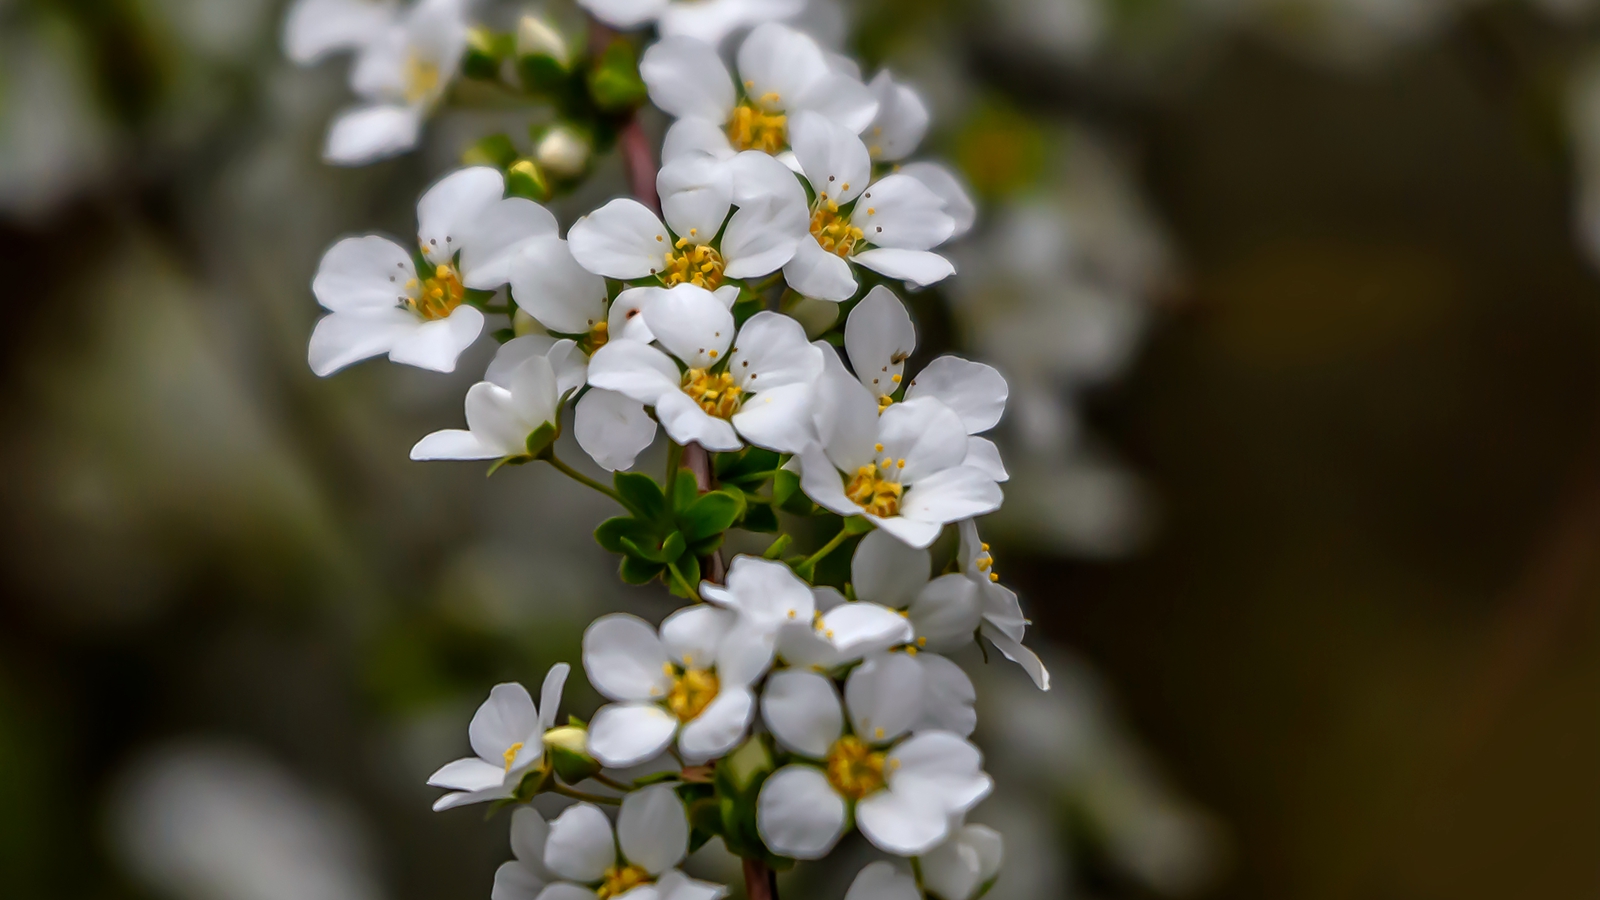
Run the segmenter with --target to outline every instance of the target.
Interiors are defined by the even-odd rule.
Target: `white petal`
[[[874,464],[880,423],[879,404],[860,382],[845,369],[831,346],[816,342],[824,357],[824,373],[819,381],[813,408],[813,421],[828,456],[840,470],[853,475],[859,467]]]
[[[976,207],[967,190],[957,175],[945,166],[931,162],[916,162],[901,167],[899,173],[916,179],[921,182],[943,201],[945,213],[950,216],[955,226],[950,239],[958,238],[970,231],[976,219]]]
[[[826,777],[820,770],[806,765],[792,764],[779,769],[763,783],[757,801],[757,830],[764,844],[775,853],[799,859],[818,859],[826,855],[837,842],[845,827],[846,809],[843,799],[833,790]]]
[[[972,681],[961,668],[949,659],[936,653],[919,653],[913,658],[922,671],[922,714],[913,726],[915,731],[934,730],[946,731],[965,737],[975,730],[977,720],[974,708],[976,696]]]
[[[501,786],[481,791],[467,792],[455,792],[447,794],[437,799],[432,806],[432,811],[439,812],[481,802],[492,802],[509,798],[512,794],[513,785],[503,784]]]
[[[672,245],[667,230],[654,213],[636,200],[619,197],[574,223],[568,231],[568,246],[578,263],[593,273],[619,279],[631,280],[655,274],[664,267],[666,254],[671,253]]]
[[[806,206],[795,198],[776,198],[753,200],[741,206],[731,218],[723,234],[721,246],[725,261],[725,275],[729,278],[751,278],[764,276],[776,271],[791,261],[802,242],[815,243],[809,234],[809,219]],[[793,186],[799,190],[797,181]]]
[[[612,302],[608,316],[608,332],[611,340],[626,339],[648,344],[655,340],[641,313],[646,302],[664,289],[657,285],[624,289]]]
[[[1037,655],[1001,630],[985,622],[980,627],[981,633],[992,642],[1001,653],[1024,669],[1033,680],[1039,689],[1048,691],[1050,684],[1049,673]]]
[[[475,753],[482,759],[492,764],[503,761],[505,752],[514,744],[524,742],[538,732],[538,717],[532,698],[524,687],[517,683],[501,683],[492,688],[488,699],[479,707],[469,725],[469,739]]]
[[[830,74],[828,63],[819,46],[808,36],[778,23],[769,23],[756,27],[744,41],[737,54],[738,75],[746,83],[746,94],[767,111],[781,111],[797,100],[816,83]]]
[[[733,178],[734,204],[744,206],[762,200],[781,200],[791,205],[798,205],[803,211],[807,221],[805,230],[809,230],[809,203],[803,187],[795,172],[778,159],[761,152],[752,150],[738,153],[727,164]]]
[[[647,701],[664,697],[672,682],[663,669],[670,660],[655,630],[639,618],[625,614],[608,614],[588,625],[583,638],[583,661],[588,680],[600,693],[613,700],[630,701]]]
[[[457,791],[474,792],[498,788],[504,784],[506,772],[503,766],[498,766],[477,757],[467,757],[450,762],[433,773],[427,781],[428,785]]]
[[[504,179],[499,170],[486,166],[475,166],[457,170],[440,179],[418,201],[419,244],[428,260],[438,265],[450,262],[455,253],[464,247],[468,234],[481,226],[483,221],[500,202],[504,193]],[[504,208],[504,218],[519,223],[519,228],[543,228],[542,233],[552,233],[555,228],[554,218],[530,201],[525,201],[527,206],[515,205]]]
[[[545,886],[545,882],[534,875],[520,861],[506,861],[496,870],[491,891],[491,900],[536,900]]]
[[[914,486],[934,474],[959,466],[966,454],[966,431],[957,415],[938,401],[923,398],[894,404],[884,410],[879,419],[878,440],[884,447],[882,453],[889,458],[905,463],[899,470],[903,482]]]
[[[677,2],[669,5],[658,24],[660,33],[665,36],[681,35],[697,38],[711,45],[718,45],[731,33],[761,22],[787,19],[800,12],[805,6],[804,0],[697,0],[697,2]]]
[[[401,246],[383,237],[370,235],[342,239],[328,250],[322,258],[312,284],[313,292],[321,306],[335,312],[388,311],[405,302],[407,285],[416,277],[410,254]]]
[[[529,334],[511,340],[501,345],[486,370],[484,380],[510,390],[512,372],[525,361],[534,357],[548,357],[558,340],[546,334]]]
[[[878,112],[878,103],[870,90],[852,73],[836,71],[829,73],[806,89],[794,105],[799,108],[818,112],[858,135],[872,122]]]
[[[350,364],[388,352],[400,341],[413,333],[422,324],[415,315],[406,310],[392,308],[348,313],[334,313],[319,320],[313,331],[308,348],[308,362],[316,375],[325,377]]]
[[[945,279],[956,272],[953,266],[945,257],[928,251],[875,247],[863,252],[856,253],[852,258],[854,262],[888,277],[904,281],[916,287],[924,287]]]
[[[884,790],[864,798],[856,806],[857,826],[870,842],[883,851],[903,856],[912,856],[925,852],[943,841],[949,834],[950,824],[948,815],[933,798]]]
[[[863,664],[852,671],[846,682],[844,694],[854,733],[863,740],[879,744],[891,741],[908,730],[921,714],[922,672],[914,659],[906,653],[880,653],[867,659]]]
[[[684,393],[675,390],[661,394],[654,405],[657,418],[665,431],[678,444],[698,443],[708,450],[716,452],[728,452],[741,449],[744,445],[730,422],[710,415]]]
[[[726,284],[713,291],[713,295],[723,304],[725,308],[731,309],[737,301],[741,292],[740,286],[736,284]]]
[[[919,636],[926,639],[932,650],[953,649],[970,642],[981,621],[981,599],[977,585],[964,575],[952,573],[940,576],[927,584],[919,593],[908,610],[908,614]]]
[[[736,556],[729,568],[726,583],[732,607],[742,619],[765,631],[775,633],[778,627],[788,622],[810,623],[814,609],[814,602],[810,587],[783,563],[745,555]]]
[[[683,118],[674,123],[668,130],[663,140],[661,159],[664,165],[686,156],[706,155],[718,160],[730,160],[736,153],[719,123],[700,118]]]
[[[546,887],[539,895],[537,900],[596,900],[597,894],[590,889],[568,882],[555,882]]]
[[[1006,482],[1010,477],[1005,467],[998,448],[993,441],[978,435],[970,435],[967,440],[967,453],[963,460],[963,466],[977,469],[996,482]]]
[[[713,123],[725,122],[736,103],[732,76],[719,59],[716,48],[694,38],[670,37],[663,38],[648,48],[640,59],[639,72],[647,87],[652,102],[669,115],[679,118],[695,118]]]
[[[731,207],[733,190],[731,174],[726,166],[708,156],[692,155],[678,158],[662,167],[657,175],[657,187],[665,220],[674,233],[694,244],[708,244],[720,231]]]
[[[763,311],[755,314],[741,327],[729,363],[729,370],[744,390],[757,392],[784,385],[811,385],[821,375],[824,365],[823,353],[808,342],[802,327],[793,319],[775,312]]]
[[[498,459],[509,454],[500,448],[489,446],[468,430],[454,429],[445,429],[428,434],[418,441],[410,451],[409,459],[417,461]]]
[[[843,900],[921,900],[922,896],[918,890],[915,880],[898,872],[890,862],[878,861],[865,866],[853,881]]]
[[[1003,414],[1008,394],[1008,387],[1003,376],[991,366],[948,355],[933,360],[911,382],[905,395],[908,400],[920,397],[929,397],[938,400],[959,415],[968,434],[978,434],[995,427]]]
[[[886,771],[890,790],[898,795],[925,798],[936,802],[951,814],[966,812],[988,795],[993,783],[981,770],[982,756],[976,747],[961,737],[946,732],[930,731],[917,734],[895,747],[890,753]]]
[[[650,330],[660,344],[690,368],[709,368],[725,357],[736,333],[733,315],[711,292],[691,284],[684,283],[656,293],[644,306],[642,313]]]
[[[620,393],[647,405],[655,405],[662,395],[679,393],[680,373],[667,354],[651,346],[635,341],[624,339],[611,341],[597,351],[591,360],[588,370],[588,381],[592,386]]]
[[[480,382],[469,389],[466,401],[466,415],[469,429],[487,445],[502,447],[504,456],[525,452],[527,436],[540,425],[554,421],[557,398],[554,372],[545,357],[533,357],[525,361],[510,373],[511,390],[488,382]]]
[[[552,728],[557,720],[557,714],[565,683],[570,673],[571,666],[563,661],[554,665],[549,669],[541,687],[538,709],[539,713],[539,734]]]
[[[285,20],[283,38],[286,55],[298,65],[307,65],[334,51],[361,47],[376,33],[388,27],[395,19],[395,6],[390,3],[367,0],[298,0],[290,9]]]
[[[916,151],[926,133],[930,122],[929,111],[918,94],[908,86],[895,82],[888,70],[882,70],[868,85],[879,105],[876,117],[863,136],[875,160],[892,162],[901,160]]]
[[[707,605],[696,605],[677,610],[666,618],[660,626],[661,640],[673,662],[685,668],[708,669],[714,664],[718,646],[736,621],[736,615],[730,611]]]
[[[814,238],[797,241],[794,257],[783,266],[784,279],[787,285],[805,297],[841,302],[854,296],[858,285],[846,259],[825,251]]]
[[[894,516],[882,518],[867,513],[865,517],[880,529],[886,531],[898,540],[912,547],[925,548],[937,539],[942,529],[942,524],[909,519],[903,516]]]
[[[441,372],[452,372],[461,353],[474,343],[483,330],[484,314],[474,307],[462,304],[455,309],[444,319],[425,322],[398,339],[389,353],[389,359],[393,362]]]
[[[790,138],[798,163],[819,197],[842,205],[862,194],[869,186],[872,162],[866,146],[856,132],[841,126],[818,112],[800,111],[790,117]]]
[[[689,838],[689,826],[684,806],[671,785],[657,784],[631,792],[623,798],[617,821],[617,838],[624,858],[630,863],[641,867],[655,877],[674,867],[686,855]]]
[[[862,600],[843,604],[824,614],[821,625],[823,632],[844,658],[856,658],[913,641],[914,634],[911,622],[895,610]]]
[[[779,630],[775,652],[785,663],[798,669],[812,669],[818,671],[827,671],[844,664],[848,659],[837,651],[823,636],[812,629],[809,625],[796,624]]]
[[[654,20],[668,5],[668,0],[579,0],[579,5],[590,12],[598,19],[617,28],[630,29]]]
[[[541,205],[522,197],[510,197],[496,202],[479,212],[473,220],[454,226],[463,233],[459,237],[451,236],[461,249],[460,266],[464,285],[470,289],[493,290],[511,281],[521,251],[534,241],[559,240],[558,225],[553,215]],[[571,268],[581,268],[571,261]]]
[[[846,351],[856,375],[875,396],[888,396],[898,389],[906,360],[916,347],[916,334],[909,313],[900,299],[888,288],[880,285],[872,289],[851,312],[847,320],[844,339]]]
[[[902,517],[933,523],[945,523],[987,514],[999,508],[1003,500],[1003,494],[998,484],[986,473],[963,465],[938,472],[921,480],[908,489],[902,498],[900,512]]]
[[[717,657],[718,677],[725,691],[732,685],[751,685],[765,675],[772,662],[776,643],[776,634],[773,630],[759,628],[742,619],[728,634],[719,645]]]
[[[586,270],[574,259],[566,242],[554,237],[543,237],[526,242],[508,265],[511,294],[518,306],[551,331],[570,334],[585,333],[605,318],[606,286],[603,278]]]
[[[339,114],[330,127],[323,153],[324,161],[334,165],[357,166],[406,152],[416,146],[420,136],[422,111],[414,107],[397,105],[372,105],[349,109]]]
[[[717,697],[694,719],[684,724],[679,735],[678,747],[687,762],[698,763],[717,758],[731,751],[743,741],[754,713],[755,701],[753,693],[746,687],[725,685]]]
[[[549,871],[564,878],[580,882],[597,882],[616,861],[612,826],[605,814],[593,804],[581,802],[568,808],[549,824],[549,832],[544,852],[544,864]]]
[[[876,246],[911,250],[928,250],[947,240],[954,233],[954,220],[943,211],[944,202],[919,180],[901,174],[892,174],[870,185],[851,214],[851,223],[863,231],[866,241]]]
[[[557,395],[563,402],[575,391],[587,384],[588,357],[573,339],[564,338],[556,341],[545,356],[555,374]]]
[[[819,760],[824,758],[833,744],[842,734],[843,714],[839,698],[831,680],[815,672],[784,670],[775,673],[768,679],[761,700],[762,717],[778,741],[791,752]]]
[[[517,809],[512,815],[510,834],[510,846],[519,863],[529,871],[544,880],[550,880],[550,873],[543,867],[543,853],[549,831],[549,825],[540,813],[531,807],[525,806]]]
[[[981,886],[997,875],[1003,855],[1003,843],[998,833],[982,825],[968,825],[955,831],[948,840],[924,855],[919,860],[922,877],[929,892],[942,900],[971,900]]]
[[[671,870],[661,876],[656,885],[661,900],[721,900],[728,895],[728,889],[724,886],[689,878],[680,871]]]
[[[587,749],[602,764],[613,767],[626,767],[649,761],[663,752],[670,744],[678,726],[677,719],[657,705],[648,703],[619,703],[605,706],[598,710],[588,726]]]
[[[851,579],[857,598],[897,609],[908,607],[929,580],[931,557],[927,550],[910,547],[885,532],[873,531],[865,536],[856,548],[851,564]]]
[[[574,435],[579,444],[599,466],[609,471],[627,470],[632,467],[638,454],[651,444],[656,432],[656,423],[648,415],[639,401],[609,390],[592,388],[577,402],[574,419]]]
[[[739,412],[731,418],[731,423],[746,440],[757,446],[783,453],[797,453],[817,440],[811,421],[812,386],[807,384],[790,384],[763,391],[745,401]]]
[[[825,453],[818,447],[811,445],[804,449],[798,459],[802,459],[801,480],[802,491],[812,500],[830,511],[846,517],[861,514],[862,508],[854,504],[844,492],[843,484],[838,471]]]

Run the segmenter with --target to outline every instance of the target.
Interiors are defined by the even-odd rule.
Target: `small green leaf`
[[[680,469],[675,476],[673,490],[672,503],[675,512],[681,512],[689,507],[699,496],[699,489],[697,480],[693,472],[686,469]]]
[[[626,40],[619,38],[611,43],[594,63],[588,78],[590,93],[597,107],[608,112],[625,112],[643,104],[647,95],[647,89],[639,74],[636,56],[632,46]]]
[[[602,522],[595,532],[596,541],[608,551],[614,553],[626,553],[621,541],[624,537],[638,545],[654,545],[658,539],[657,532],[652,524],[630,517],[613,517]]]
[[[753,476],[758,476],[757,481],[765,481],[770,472],[778,467],[780,455],[772,451],[752,446],[738,454],[724,453],[717,456],[717,475],[719,480],[725,483],[738,483]]]
[[[718,490],[702,495],[678,515],[678,523],[686,538],[692,542],[699,541],[727,530],[738,518],[743,510],[741,499],[725,491]]]
[[[501,60],[508,48],[507,36],[498,36],[482,28],[472,28],[468,34],[467,49],[462,61],[462,74],[469,79],[490,80],[498,78]]]
[[[689,545],[686,551],[697,559],[708,556],[722,545],[724,538],[722,532]]]
[[[569,73],[559,60],[548,54],[528,54],[518,58],[516,63],[517,75],[524,88],[532,93],[554,92],[564,86]]]
[[[662,543],[661,550],[663,561],[670,561],[675,560],[682,556],[686,547],[684,536],[680,531],[672,531]]]
[[[623,582],[634,585],[642,585],[650,582],[662,574],[666,567],[658,563],[652,563],[634,556],[624,556],[619,569],[619,574]]]
[[[659,484],[650,476],[637,472],[619,472],[614,475],[614,486],[625,502],[629,504],[639,518],[649,521],[665,524],[667,510],[666,499]]]
[[[671,592],[676,596],[691,600],[697,599],[698,586],[701,579],[701,573],[698,558],[691,554],[685,554],[676,560],[671,567],[676,570],[682,580],[683,586],[679,584],[677,578],[672,577],[670,573],[665,578]],[[689,590],[686,594],[684,586]]]
[[[745,514],[739,524],[741,528],[751,532],[766,533],[776,532],[779,528],[779,523],[775,513],[769,504],[753,504],[747,507]]]

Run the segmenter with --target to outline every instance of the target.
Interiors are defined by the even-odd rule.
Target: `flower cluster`
[[[1015,594],[1003,586],[975,519],[1000,508],[1007,471],[987,433],[1004,415],[1008,383],[994,367],[948,355],[913,365],[918,330],[901,296],[955,274],[940,247],[973,226],[974,207],[954,173],[933,162],[910,162],[929,124],[926,105],[886,71],[864,82],[857,67],[781,20],[797,11],[779,0],[651,3],[585,0],[590,14],[618,28],[654,23],[661,37],[638,53],[623,36],[581,61],[547,22],[526,18],[513,36],[469,26],[463,2],[422,0],[408,9],[349,0],[300,0],[287,25],[289,53],[304,62],[341,47],[357,53],[353,86],[372,102],[335,123],[328,158],[351,163],[408,148],[456,75],[524,91],[532,102],[558,92],[569,132],[544,131],[527,157],[488,141],[421,196],[415,244],[373,235],[344,238],[325,253],[311,289],[327,314],[310,337],[309,364],[321,376],[373,356],[445,373],[489,330],[501,347],[465,399],[466,428],[436,431],[415,443],[413,460],[492,460],[493,468],[541,461],[618,502],[623,512],[595,530],[629,584],[659,582],[688,604],[653,624],[629,614],[602,615],[583,634],[582,671],[608,702],[587,721],[556,721],[567,664],[551,669],[537,705],[519,684],[497,685],[469,725],[473,755],[442,767],[428,783],[446,789],[435,809],[479,802],[522,804],[545,792],[578,800],[549,823],[529,806],[512,815],[513,860],[497,872],[493,897],[709,900],[727,892],[677,870],[689,850],[715,837],[758,873],[826,857],[851,829],[887,856],[917,861],[909,871],[884,861],[863,869],[848,897],[971,899],[999,874],[1000,835],[965,818],[993,787],[974,744],[976,690],[955,655],[992,646],[1046,690],[1049,674],[1023,643],[1027,623]],[[562,227],[541,201],[555,192],[546,174],[582,177],[550,143],[583,130],[588,149],[617,145],[634,173],[651,163],[633,114],[646,97],[672,118],[653,179]],[[722,541],[731,529],[776,535],[764,553],[723,560]],[[568,421],[576,443],[612,480],[601,482],[561,459],[556,448]],[[664,479],[635,470],[660,429],[667,436]],[[725,38],[747,29],[727,64],[719,52]],[[827,537],[808,554],[795,545],[815,533]]]

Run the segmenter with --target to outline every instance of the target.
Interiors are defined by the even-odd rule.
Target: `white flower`
[[[640,73],[656,106],[677,119],[666,135],[661,158],[669,162],[687,155],[705,154],[724,161],[737,152],[752,150],[775,155],[789,148],[791,118],[800,111],[814,111],[853,135],[869,126],[877,112],[877,101],[856,75],[836,65],[814,39],[782,24],[768,23],[755,28],[743,42],[737,54],[738,80],[727,70],[712,45],[689,37],[665,37],[641,56]]]
[[[805,625],[810,623],[815,608],[813,590],[784,563],[741,554],[735,557],[729,568],[725,586],[702,581],[700,592],[704,599],[736,614],[745,635],[754,636],[770,649],[779,630],[793,624]]]
[[[791,288],[808,297],[836,301],[848,300],[858,289],[851,262],[919,287],[935,283],[955,273],[951,262],[930,250],[952,237],[956,227],[943,199],[918,179],[898,172],[870,182],[873,164],[867,147],[855,133],[814,112],[801,112],[791,116],[790,133],[798,166],[816,194],[811,206],[810,241],[801,241],[793,258],[784,267],[784,278]]]
[[[649,761],[667,748],[676,736],[678,749],[687,761],[702,762],[719,756],[735,747],[744,737],[754,713],[754,694],[749,687],[764,674],[771,660],[771,644],[754,638],[740,627],[737,614],[704,604],[677,610],[662,623],[659,634],[642,620],[627,614],[605,615],[590,625],[583,638],[583,663],[590,682],[600,693],[615,702],[597,711],[588,730],[588,751],[605,766],[623,767]]]
[[[666,224],[639,201],[620,197],[573,223],[567,239],[575,261],[592,273],[621,280],[656,279],[666,287],[687,283],[715,291],[728,279],[743,279],[771,274],[788,262],[807,233],[805,192],[782,164],[760,153],[747,153],[721,166],[705,156],[692,156],[667,163],[656,176]]]
[[[959,550],[963,575],[978,586],[982,602],[982,621],[980,632],[1008,658],[1022,667],[1042,690],[1049,690],[1049,674],[1036,654],[1020,644],[1029,620],[1023,617],[1018,599],[1014,592],[998,583],[999,577],[993,568],[993,558],[989,552],[989,545],[980,541],[975,521],[967,520],[959,524],[961,541]]]
[[[332,164],[359,165],[408,151],[418,143],[422,121],[439,101],[454,78],[467,45],[468,27],[465,16],[470,0],[419,0],[404,14],[386,23],[376,20],[367,25],[374,30],[364,42],[351,74],[351,87],[368,103],[342,112],[331,125],[324,151],[324,158]]]
[[[431,271],[418,275],[410,251],[390,239],[372,235],[342,239],[324,254],[311,288],[320,304],[333,313],[319,320],[311,337],[308,357],[312,370],[321,377],[369,357],[387,353],[391,361],[443,372],[453,371],[458,357],[481,333],[485,316],[464,301],[467,289],[495,289],[509,280],[509,265],[527,240],[556,233],[556,219],[542,206],[521,198],[503,199],[503,175],[490,167],[471,167],[448,174],[425,193],[418,203],[418,246]]]
[[[994,427],[1003,415],[1008,395],[1007,382],[994,367],[946,355],[934,360],[906,386],[904,397],[909,400],[921,397],[936,399],[958,415],[968,435],[965,464],[985,471],[998,482],[1009,479],[995,444],[980,435]],[[915,329],[903,303],[885,286],[875,287],[851,312],[846,322],[844,345],[850,364],[861,383],[876,396],[881,407],[889,406],[904,379],[904,363],[916,347]]]
[[[780,745],[801,759],[779,769],[764,782],[757,800],[757,828],[764,843],[775,853],[800,859],[817,859],[827,854],[842,836],[851,813],[866,838],[883,851],[905,856],[921,854],[945,840],[954,820],[988,795],[993,781],[981,771],[981,753],[967,741],[949,732],[927,731],[899,741],[911,727],[920,708],[915,664],[903,654],[877,656],[853,670],[844,688],[849,719],[831,680],[820,674],[790,669],[776,672],[768,679],[762,698],[762,716]]]
[[[660,36],[693,38],[714,46],[735,31],[766,22],[789,18],[801,12],[806,0],[579,0],[579,4],[599,19],[616,28],[632,29],[655,21]]]
[[[983,825],[965,825],[953,833],[949,840],[920,857],[918,861],[924,887],[930,895],[941,900],[971,900],[998,875],[1003,859],[1003,840],[999,833]]]
[[[766,310],[754,315],[735,333],[734,319],[726,304],[710,292],[688,283],[670,289],[652,288],[642,307],[643,323],[665,351],[638,340],[614,340],[596,352],[589,369],[589,384],[619,393],[652,408],[670,437],[681,445],[696,441],[711,451],[739,450],[745,441],[780,452],[795,452],[811,440],[808,417],[813,383],[823,370],[823,352],[807,343],[803,328],[790,318]]]
[[[845,370],[831,348],[824,350],[825,368],[813,398],[813,421],[820,444],[809,444],[801,454],[801,486],[812,500],[842,516],[862,515],[910,546],[926,547],[937,537],[944,524],[994,511],[1002,503],[1002,491],[991,474],[965,463],[968,438],[960,417],[939,401],[925,396],[893,404],[882,411],[870,392]]]
[[[432,806],[436,812],[472,803],[509,798],[514,792],[524,774],[544,757],[543,733],[553,726],[565,681],[570,670],[566,663],[559,663],[550,669],[543,683],[538,708],[521,684],[505,683],[494,687],[469,724],[469,741],[476,756],[458,759],[440,768],[427,781],[430,786],[446,788],[453,792],[442,796]]]
[[[461,460],[494,459],[526,455],[528,437],[543,425],[558,426],[560,406],[566,397],[585,382],[586,361],[571,339],[556,341],[541,335],[529,335],[509,341],[499,349],[483,380],[468,390],[465,403],[468,430],[448,429],[431,433],[416,444],[410,453],[412,460]]]
[[[877,861],[866,866],[857,874],[843,900],[922,900],[922,894],[913,878],[896,870],[893,864],[885,861]]]
[[[399,18],[396,4],[387,0],[296,0],[289,10],[284,22],[283,41],[286,53],[298,65],[311,65],[332,52],[360,49],[375,37],[388,29]]]
[[[833,587],[812,588],[815,613],[809,628],[802,622],[780,630],[775,653],[786,665],[826,672],[854,662],[871,653],[912,642],[915,636],[911,622],[897,611],[869,601],[849,601]]]
[[[930,122],[929,110],[919,95],[909,86],[896,81],[888,70],[881,70],[868,85],[879,103],[877,115],[862,135],[873,161],[896,162],[903,160],[915,152],[927,132]]]
[[[653,785],[624,796],[614,829],[606,814],[591,803],[577,803],[546,825],[532,809],[519,810],[512,821],[512,848],[518,860],[502,865],[496,874],[492,900],[586,900],[626,896],[630,900],[719,900],[728,893],[725,887],[688,878],[675,867],[688,854],[689,826],[683,804],[670,785]]]

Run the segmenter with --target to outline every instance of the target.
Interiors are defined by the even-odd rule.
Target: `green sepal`
[[[760,533],[775,533],[780,527],[776,514],[769,504],[749,504],[739,526],[745,530]]]
[[[746,482],[762,483],[768,479],[772,471],[778,468],[782,456],[774,452],[753,446],[738,454],[727,453],[718,455],[716,470],[719,481],[744,486]]]
[[[625,583],[633,585],[642,585],[647,584],[662,574],[665,569],[664,565],[657,563],[652,563],[637,557],[624,555],[619,568],[619,575]]]
[[[467,165],[489,165],[504,171],[513,165],[517,158],[517,149],[509,136],[503,133],[496,133],[483,138],[471,145],[463,154],[463,163]]]
[[[548,178],[534,160],[523,158],[515,161],[506,168],[506,188],[510,196],[527,198],[539,202],[547,202],[553,194]]]
[[[607,112],[625,112],[640,106],[647,98],[647,89],[639,74],[636,55],[631,44],[620,38],[611,43],[594,63],[588,75],[588,84],[591,96],[598,108]]]
[[[553,56],[543,53],[520,56],[516,62],[517,76],[523,87],[531,93],[545,93],[554,92],[564,87],[569,76],[568,70]]]
[[[744,506],[742,499],[727,491],[719,490],[701,495],[678,514],[678,525],[690,542],[697,542],[725,531],[740,517]]]
[[[541,459],[546,457],[550,454],[553,444],[559,435],[559,429],[554,423],[546,422],[529,434],[526,440],[526,445],[528,456],[535,459]]]
[[[860,535],[872,531],[876,526],[864,516],[852,516],[844,519],[842,529],[847,536]]]
[[[651,477],[642,473],[618,471],[613,478],[614,487],[638,518],[648,521],[664,524],[667,520],[667,502],[660,485]]]
[[[515,332],[513,328],[503,328],[494,330],[491,334],[493,338],[497,343],[504,344],[515,338]]]
[[[816,505],[801,491],[799,476],[787,470],[778,470],[773,478],[773,489],[774,505],[783,511],[798,515],[811,515],[816,509]]]
[[[498,78],[502,59],[512,51],[514,37],[509,34],[495,34],[483,28],[473,28],[468,32],[467,48],[461,64],[461,71],[464,77],[479,80],[492,80]]]

